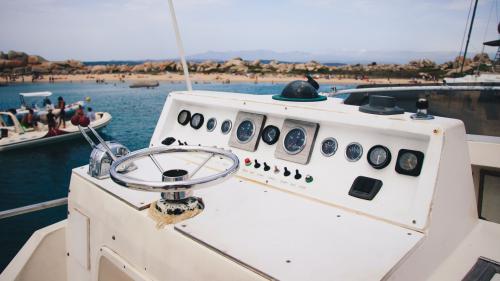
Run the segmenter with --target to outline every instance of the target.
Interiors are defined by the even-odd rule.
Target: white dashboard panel
[[[358,112],[357,107],[337,104],[329,101],[314,103],[278,103],[265,96],[246,98],[246,95],[233,95],[222,104],[217,96],[225,93],[192,92],[179,94],[173,93],[169,97],[151,142],[152,146],[160,145],[163,138],[172,137],[191,145],[208,145],[229,148],[239,157],[242,164],[238,175],[267,185],[271,187],[309,197],[332,205],[362,213],[414,229],[422,229],[426,226],[432,200],[434,185],[443,137],[441,126],[449,121],[438,118],[432,121],[416,121],[409,118],[409,114],[389,116],[379,116]],[[252,152],[229,146],[230,134],[225,135],[220,132],[220,124],[227,119],[235,122],[239,112],[261,114],[265,113],[266,119],[264,126],[273,125],[281,129],[280,140],[285,136],[283,131],[287,118],[318,125],[317,136],[308,135],[316,141],[311,142],[311,154],[308,162],[290,161],[276,157],[275,152],[282,141],[269,145],[260,140],[256,151]],[[420,176],[401,175],[395,171],[396,158],[400,149],[407,149],[421,152],[425,154],[424,163]],[[383,182],[381,189],[372,200],[366,200],[348,195],[354,180],[359,176],[369,177]],[[204,114],[205,120],[216,117],[218,127],[210,132],[204,129],[195,130],[189,126],[182,126],[176,122],[177,114],[184,109],[194,113]],[[367,161],[367,153],[374,145],[382,145],[388,148],[392,155],[391,162],[384,169],[375,169]],[[345,156],[346,146],[353,142],[358,142],[363,148],[364,153],[358,161],[348,161]],[[326,138],[336,138],[338,145],[336,153],[327,158],[321,152],[321,141]],[[210,164],[216,166],[216,160]]]

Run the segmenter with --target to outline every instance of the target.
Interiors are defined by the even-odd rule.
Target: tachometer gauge
[[[367,160],[372,167],[376,169],[380,169],[384,168],[389,165],[389,164],[391,160],[391,155],[390,151],[387,147],[380,145],[374,145],[368,152]]]
[[[334,138],[329,137],[329,138],[324,139],[321,144],[321,152],[324,156],[329,157],[335,154],[338,146],[336,139]]]
[[[238,126],[236,133],[236,135],[238,142],[242,143],[246,143],[250,141],[254,135],[255,131],[255,126],[253,122],[249,120],[243,120]]]
[[[190,124],[192,128],[197,129],[198,129],[202,126],[204,122],[204,118],[202,114],[198,113],[195,113],[191,118]]]
[[[265,127],[262,133],[262,139],[266,144],[271,145],[272,145],[278,141],[280,133],[280,131],[278,127],[271,125],[269,125]]]
[[[305,130],[299,127],[298,127],[289,131],[286,135],[283,142],[283,146],[285,150],[288,154],[297,154],[301,152],[304,148],[306,143],[306,134]]]
[[[396,167],[396,171],[401,174],[413,176],[417,176],[420,174],[423,163],[424,156],[423,152],[411,150],[401,149],[398,154],[397,164]]]
[[[363,153],[363,149],[361,145],[359,143],[353,142],[354,143],[350,143],[346,148],[345,155],[348,161],[353,162],[357,161],[361,158]]]
[[[178,123],[184,126],[190,122],[191,117],[191,113],[187,110],[182,110],[178,115],[177,122],[178,120]]]
[[[221,131],[223,134],[227,134],[231,131],[232,125],[232,121],[230,120],[225,120],[221,125]]]
[[[217,124],[217,120],[214,118],[210,118],[207,122],[206,126],[207,130],[207,131],[212,132],[215,128]]]

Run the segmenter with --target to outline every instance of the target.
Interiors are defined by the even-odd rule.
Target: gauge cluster
[[[252,152],[257,150],[260,140],[267,146],[276,146],[274,156],[279,159],[301,164],[307,164],[310,160],[315,143],[316,136],[319,130],[319,124],[297,120],[285,119],[281,128],[272,124],[266,124],[266,115],[239,111],[234,122],[234,130],[232,119],[223,119],[220,124],[220,128],[217,130],[219,123],[215,117],[209,117],[206,122],[203,114],[183,109],[178,113],[177,122],[183,126],[189,124],[192,129],[197,130],[205,126],[207,132],[219,132],[223,135],[230,134],[229,146]],[[402,175],[416,177],[420,175],[424,159],[424,153],[414,150],[400,149],[397,154],[397,158],[393,162],[391,149],[382,144],[377,144],[365,149],[362,144],[362,140],[349,142],[342,145],[334,136],[328,136],[321,140],[317,147],[324,158],[334,158],[340,148],[347,162],[354,163],[364,159],[374,170],[382,170],[393,164],[393,170]]]

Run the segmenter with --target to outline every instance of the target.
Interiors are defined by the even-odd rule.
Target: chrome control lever
[[[71,120],[72,124],[78,127],[81,133],[93,149],[90,156],[88,175],[99,179],[103,179],[109,177],[109,171],[113,162],[126,155],[130,153],[130,150],[118,142],[110,141],[105,141],[94,128],[90,126],[90,120],[85,116],[81,116],[75,115]],[[136,167],[132,162],[128,165],[123,167],[119,172],[127,172],[136,169]],[[98,142],[97,145],[87,133],[86,128],[94,135]]]

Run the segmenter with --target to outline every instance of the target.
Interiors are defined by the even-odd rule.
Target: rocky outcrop
[[[378,64],[374,62],[367,64],[357,64],[333,66],[329,66],[313,60],[305,63],[290,63],[273,60],[265,63],[260,60],[246,61],[240,57],[236,57],[224,62],[219,62],[211,60],[200,62],[189,62],[188,67],[191,72],[204,73],[231,73],[253,77],[273,73],[281,75],[303,74],[308,73],[315,74],[356,76],[363,75],[385,77],[439,77],[454,73],[461,65],[463,57],[458,57],[453,61],[447,62],[439,65],[429,59],[413,60],[406,64]],[[182,64],[178,61],[150,61],[134,65],[121,64],[95,65],[86,65],[78,60],[48,61],[40,56],[27,54],[23,52],[10,51],[8,52],[0,52],[0,74],[6,75],[55,74],[93,74],[116,73],[147,73],[151,74],[171,72],[182,72]],[[487,54],[477,54],[472,58],[465,61],[465,70],[471,70],[480,67],[490,67],[492,63]]]

